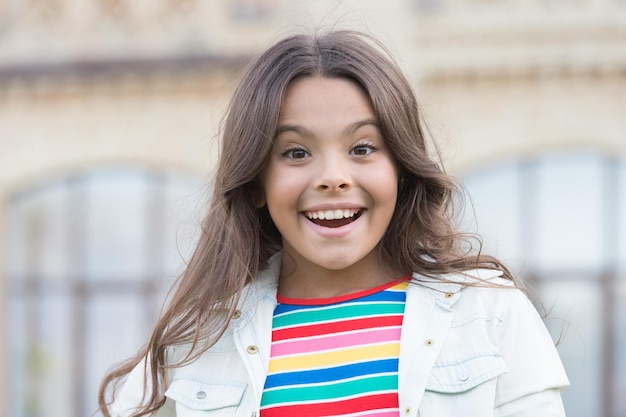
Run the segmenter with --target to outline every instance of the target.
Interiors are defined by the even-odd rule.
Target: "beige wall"
[[[612,75],[600,77],[583,76],[480,80],[465,82],[456,81],[424,84],[421,89],[422,103],[433,131],[446,157],[448,167],[454,172],[464,172],[484,163],[493,163],[503,158],[512,158],[528,156],[559,149],[596,149],[611,153],[626,153],[626,117],[622,117],[626,102],[626,77]]]
[[[170,77],[122,82],[115,79],[92,83],[44,82],[37,86],[29,85],[9,86],[0,100],[0,217],[0,254],[0,271],[6,272],[7,205],[15,193],[51,179],[95,166],[117,164],[189,171],[208,178],[217,151],[216,140],[217,129],[233,87],[233,82],[228,76],[207,74],[203,77],[193,77],[182,80]],[[7,343],[1,343],[0,349],[0,400],[0,414],[9,415],[3,408],[6,403]],[[8,316],[0,314],[0,339],[6,338]],[[6,280],[3,274],[0,278],[0,299],[5,299]]]
[[[204,172],[210,167],[214,152],[214,137],[232,88],[231,82],[224,79],[215,80],[208,77],[180,84],[175,80],[160,80],[170,84],[165,86],[140,80],[126,86],[118,84],[118,80],[111,80],[98,86],[84,85],[67,87],[68,91],[48,86],[40,92],[26,89],[8,93],[0,108],[2,119],[0,126],[4,150],[0,167],[0,185],[4,191],[13,190],[46,177],[92,165],[121,162],[179,167]]]

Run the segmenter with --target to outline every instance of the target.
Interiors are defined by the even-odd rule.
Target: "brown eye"
[[[373,152],[375,150],[373,146],[369,145],[358,145],[353,148],[350,153],[353,155],[360,156],[364,156],[368,155]]]
[[[309,153],[303,149],[299,148],[294,148],[296,149],[290,149],[286,151],[283,155],[288,158],[293,159],[301,159],[305,158],[309,156]]]

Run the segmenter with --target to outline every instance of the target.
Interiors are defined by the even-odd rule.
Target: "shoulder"
[[[475,325],[480,323],[489,330],[489,339],[493,340],[508,336],[507,328],[516,327],[514,323],[520,321],[534,324],[526,330],[533,332],[533,329],[543,332],[543,324],[540,316],[532,303],[522,289],[518,288],[512,280],[504,278],[502,272],[497,270],[477,269],[453,274],[446,274],[435,278],[414,274],[412,283],[407,291],[407,296],[413,298],[426,297],[436,306],[445,310],[453,312],[452,326],[457,328],[471,322]]]
[[[432,304],[452,313],[451,331],[460,337],[454,340],[464,341],[457,347],[462,351],[467,350],[467,340],[479,341],[483,339],[479,346],[490,346],[500,354],[510,349],[521,340],[538,341],[549,350],[555,347],[546,329],[541,316],[524,291],[516,286],[513,281],[503,278],[501,271],[491,270],[472,270],[456,274],[446,274],[437,279],[414,275],[411,291],[434,300]],[[515,360],[515,354],[507,359]]]
[[[451,307],[459,303],[463,300],[481,298],[490,298],[505,299],[511,296],[510,293],[517,294],[513,297],[521,296],[525,298],[524,292],[520,290],[513,281],[503,277],[503,272],[498,270],[484,269],[474,269],[455,273],[442,274],[437,276],[427,276],[416,273],[413,274],[410,287],[414,291],[423,292],[438,300],[442,299],[441,295],[444,295],[445,304]]]

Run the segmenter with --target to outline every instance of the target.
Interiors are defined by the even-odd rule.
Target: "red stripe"
[[[342,415],[379,409],[398,408],[398,397],[396,393],[387,393],[361,397],[343,401],[298,405],[273,407],[261,410],[260,417],[289,417],[298,416],[317,417]]]
[[[301,325],[297,327],[281,329],[272,331],[272,341],[277,341],[295,338],[321,335],[356,330],[361,330],[371,328],[378,328],[388,326],[393,326],[402,325],[403,315],[387,316],[375,317],[351,320],[345,320],[334,322],[310,325]]]

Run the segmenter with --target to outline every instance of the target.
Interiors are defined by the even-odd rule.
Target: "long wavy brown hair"
[[[399,168],[398,199],[394,214],[379,247],[382,261],[405,273],[416,272],[436,280],[440,274],[480,267],[503,270],[506,277],[512,280],[511,274],[496,258],[480,255],[480,240],[472,240],[455,230],[452,203],[459,188],[453,179],[445,173],[438,160],[436,151],[427,141],[421,113],[412,86],[386,49],[374,39],[364,34],[351,31],[333,31],[327,33],[291,36],[277,42],[252,62],[235,92],[224,120],[220,155],[210,207],[203,223],[201,237],[185,271],[179,279],[169,303],[157,323],[148,344],[133,358],[115,368],[105,376],[99,391],[99,410],[105,416],[110,417],[107,405],[114,399],[115,389],[135,366],[145,359],[147,372],[143,407],[135,413],[136,417],[149,415],[165,403],[166,369],[192,361],[209,348],[224,332],[244,286],[254,280],[270,256],[281,250],[281,238],[266,208],[259,208],[259,179],[272,148],[282,101],[287,88],[295,78],[316,76],[345,78],[357,83],[368,96],[387,145]],[[179,363],[167,363],[167,349],[181,345],[190,346],[189,355]]]

